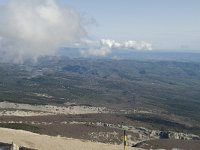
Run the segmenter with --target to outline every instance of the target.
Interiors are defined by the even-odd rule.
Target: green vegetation
[[[140,108],[148,110],[159,110],[193,119],[193,120],[200,121],[200,99],[200,63],[196,62],[184,62],[162,61],[145,61],[123,60],[96,60],[74,59],[69,59],[64,57],[59,59],[42,59],[38,64],[32,65],[29,64],[20,66],[7,64],[0,64],[0,101],[8,101],[21,103],[38,104],[60,103],[61,104],[65,102],[74,102],[95,105],[105,105],[109,107],[114,107],[120,109],[129,109]],[[41,94],[46,94],[45,96],[41,96]]]

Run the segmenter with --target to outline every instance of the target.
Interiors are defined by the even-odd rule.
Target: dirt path
[[[9,129],[0,128],[0,142],[11,143],[13,142],[18,145],[41,150],[87,150],[123,150],[123,146],[113,145],[99,143],[95,143],[87,141],[83,141],[74,139],[70,139],[59,137],[52,137],[44,135],[40,135],[25,131],[20,131]],[[138,150],[140,149],[135,149],[130,147],[126,149],[129,150]]]

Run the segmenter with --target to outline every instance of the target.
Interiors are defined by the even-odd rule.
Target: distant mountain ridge
[[[200,53],[194,51],[192,52],[171,51],[149,51],[140,51],[134,50],[136,51],[130,50],[113,50],[113,53],[103,57],[89,57],[87,58],[92,58],[103,59],[101,58],[108,59],[123,59],[140,60],[144,60],[142,61],[149,60],[153,60],[160,61],[158,60],[164,61],[162,60],[168,61],[172,61],[193,62],[200,62]],[[56,53],[60,56],[67,56],[71,58],[82,58],[81,54],[80,53],[81,50],[85,50],[87,48],[81,48],[83,49],[77,48],[63,48],[58,51],[60,52]]]

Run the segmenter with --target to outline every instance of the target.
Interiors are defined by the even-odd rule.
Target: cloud
[[[0,57],[1,61],[6,62],[22,63],[28,60],[37,60],[37,58],[43,56],[54,55],[58,48],[69,43],[77,42],[86,35],[85,31],[78,13],[73,10],[69,8],[63,7],[57,4],[55,0],[10,0],[5,6],[1,6],[0,11]]]
[[[116,42],[115,40],[107,39],[103,39],[98,42],[98,46],[91,48],[90,48],[86,50],[81,50],[81,55],[85,57],[90,56],[105,56],[111,53],[115,50],[152,50],[152,44],[143,41],[141,42],[131,40],[123,42]],[[91,44],[97,43],[96,41],[92,42],[93,41],[86,41],[87,44]]]

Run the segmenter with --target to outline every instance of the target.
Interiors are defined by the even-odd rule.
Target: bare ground
[[[24,131],[18,131],[10,129],[4,129],[0,128],[1,138],[0,136],[1,141],[7,143],[11,143],[13,142],[18,145],[41,150],[87,150],[118,150],[123,149],[123,146],[121,145],[114,145],[98,143],[86,141],[77,140],[75,139],[71,139],[60,137],[51,137],[46,135],[42,135],[36,134],[30,132]],[[138,148],[134,148],[128,147],[127,150],[138,150]]]
[[[20,145],[27,147],[43,149],[47,149],[47,143],[56,143],[48,146],[57,146],[53,149],[63,150],[61,149],[66,149],[66,145],[68,145],[67,149],[75,149],[71,143],[78,144],[85,146],[85,149],[94,149],[96,150],[101,149],[120,149],[124,148],[120,146],[116,146],[123,143],[123,130],[122,126],[126,127],[130,126],[132,130],[136,130],[132,126],[137,128],[144,127],[150,129],[156,128],[149,124],[131,119],[129,119],[123,115],[115,113],[103,107],[81,106],[74,105],[70,105],[66,104],[62,106],[56,105],[57,106],[49,105],[35,105],[19,104],[3,102],[0,105],[0,123],[1,127],[26,130],[38,133],[37,135],[29,132],[4,129],[0,129],[0,142],[11,142],[13,141]],[[136,131],[140,133],[133,132],[128,131],[128,145],[131,146],[134,144],[144,140],[145,137],[148,137],[144,128],[142,128]],[[144,145],[138,145],[144,148],[168,148],[169,141],[161,141],[159,140],[155,141],[151,141],[147,142],[145,146],[151,146],[149,147],[144,147]],[[196,143],[192,141],[188,141],[185,145],[175,140],[171,140],[177,145],[184,146],[186,148],[192,144],[196,148]],[[107,144],[93,143],[88,141],[107,143]],[[80,145],[79,149],[84,150]],[[15,137],[19,135],[19,139]],[[109,126],[109,124],[113,125],[115,126]],[[108,144],[115,144],[115,146]],[[40,134],[46,134],[44,135],[38,135]],[[81,139],[79,140],[73,140],[75,139]],[[43,144],[43,139],[45,140]],[[27,136],[30,135],[30,138]],[[66,139],[71,138],[73,139]]]

